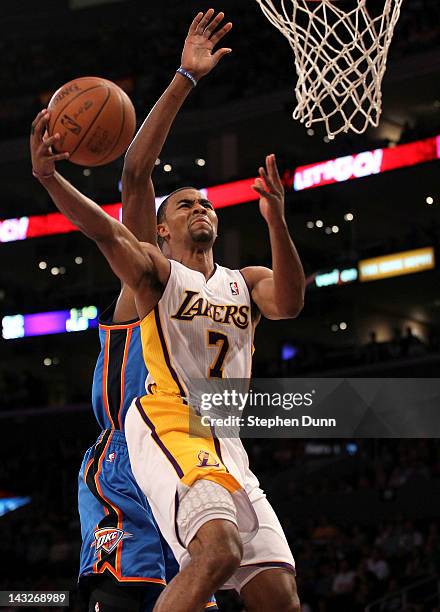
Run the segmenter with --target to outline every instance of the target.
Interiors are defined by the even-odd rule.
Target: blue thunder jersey
[[[142,354],[139,320],[117,323],[112,322],[116,300],[101,316],[99,322],[100,351],[94,373],[92,393],[92,403],[94,414],[102,430],[95,445],[86,452],[79,476],[79,508],[82,536],[82,546],[80,558],[80,584],[87,583],[89,577],[99,574],[110,574],[122,583],[152,583],[162,588],[178,571],[178,565],[158,529],[147,501],[132,475],[123,428],[126,414],[132,400],[140,394],[145,394],[146,369]]]
[[[101,348],[94,373],[92,391],[92,405],[96,419],[102,430],[110,429],[123,430],[125,417],[129,407],[134,398],[145,395],[146,389],[145,384],[148,373],[143,359],[139,320],[132,321],[119,325],[112,322],[114,305],[105,311],[99,321],[99,333]]]
[[[79,509],[82,537],[79,580],[81,587],[87,584],[89,578],[102,574],[113,576],[120,584],[148,584],[152,601],[140,608],[140,612],[151,612],[157,598],[164,587],[177,573],[179,568],[170,548],[162,538],[147,500],[135,480],[130,465],[124,430],[125,417],[129,407],[134,398],[145,395],[147,372],[142,352],[139,319],[119,324],[112,321],[116,302],[100,316],[99,331],[101,348],[94,373],[92,393],[92,403],[95,416],[102,430],[95,445],[86,452],[79,476]],[[212,597],[205,607],[211,611],[218,609]]]

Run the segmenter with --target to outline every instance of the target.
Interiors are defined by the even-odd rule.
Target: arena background
[[[440,6],[437,0],[404,0],[383,85],[384,107],[380,126],[362,136],[345,135],[328,142],[317,128],[313,134],[291,119],[295,73],[288,43],[265,19],[255,1],[213,1],[209,5],[225,11],[235,25],[228,42],[234,53],[192,93],[176,123],[153,176],[158,196],[184,183],[207,188],[253,177],[265,154],[275,151],[285,180],[288,223],[308,275],[318,274],[307,290],[305,309],[296,321],[262,322],[256,335],[255,376],[438,377],[440,362],[440,276],[438,268],[440,229],[439,142],[398,152],[397,146],[440,136]],[[41,0],[37,2],[2,2],[0,49],[0,107],[1,245],[0,313],[2,320],[0,399],[2,434],[0,471],[1,589],[70,589],[72,610],[83,609],[75,594],[80,536],[76,497],[77,474],[84,450],[96,439],[97,429],[90,410],[91,379],[99,344],[93,318],[118,294],[118,284],[95,245],[78,233],[56,234],[57,223],[31,219],[56,211],[43,188],[32,178],[27,139],[32,119],[61,84],[77,76],[99,75],[119,82],[134,102],[141,121],[177,69],[186,28],[196,10],[210,8],[202,2],[66,0]],[[304,612],[363,611],[435,612],[439,610],[439,566],[440,455],[438,441],[425,439],[387,440],[246,440],[251,462],[279,515],[297,559],[299,588]],[[250,263],[271,264],[267,231],[254,201],[218,209],[221,232],[216,249],[217,260],[232,267]],[[398,158],[415,165],[295,192],[292,187],[296,167],[370,151],[395,149]],[[101,204],[120,203],[121,159],[103,168],[89,169],[63,162],[58,169],[78,188]],[[424,254],[427,269],[366,282],[358,279],[363,260],[430,247]],[[23,315],[68,310],[61,324],[76,332],[26,336],[33,326]],[[233,595],[220,596],[224,612],[243,609]],[[32,225],[51,234],[26,238]],[[40,334],[50,323],[45,316],[33,325]]]

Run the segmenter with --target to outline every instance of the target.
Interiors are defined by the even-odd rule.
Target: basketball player
[[[217,218],[211,204],[196,189],[184,188],[171,195],[159,211],[158,235],[168,245],[171,261],[156,247],[138,242],[134,235],[88,199],[79,206],[76,190],[57,173],[44,172],[43,157],[55,161],[61,157],[51,155],[50,146],[55,140],[41,141],[48,114],[44,114],[35,121],[35,137],[31,142],[34,170],[61,212],[98,244],[116,274],[133,290],[140,323],[144,360],[155,382],[151,392],[133,403],[126,416],[126,430],[133,472],[149,500],[158,523],[181,566],[180,572],[161,595],[154,609],[159,612],[172,610],[186,612],[200,611],[210,593],[222,586],[239,589],[248,610],[296,612],[299,608],[293,572],[294,562],[279,522],[249,468],[245,452],[239,440],[219,440],[212,435],[189,436],[190,425],[198,427],[201,422],[186,400],[197,394],[192,381],[197,378],[249,377],[254,328],[261,314],[272,319],[294,318],[302,309],[304,290],[304,273],[284,219],[284,195],[274,156],[268,156],[253,187],[260,196],[260,210],[268,226],[274,271],[256,266],[233,271],[214,264],[212,248],[217,232]],[[185,97],[184,89],[206,73],[216,34],[211,25],[212,11],[197,16],[189,30],[206,61],[182,66],[173,95]]]
[[[134,479],[129,462],[124,430],[125,415],[132,399],[145,393],[146,369],[142,354],[139,322],[132,291],[124,285],[118,300],[100,317],[99,332],[101,348],[94,374],[92,397],[93,410],[101,430],[96,443],[85,454],[79,476],[79,510],[81,523],[82,541],[80,560],[79,587],[88,602],[89,610],[105,612],[124,610],[131,612],[148,612],[152,609],[166,582],[170,581],[178,571],[178,565],[170,549],[160,534],[147,500]],[[136,189],[130,171],[124,168],[122,183],[123,222],[139,240],[156,244],[157,238],[155,219],[155,194],[151,180],[143,181],[142,190]],[[54,159],[49,163],[46,157],[44,175],[54,171]],[[204,608],[211,610],[218,610],[212,597]],[[85,197],[77,191],[78,205],[82,205]]]
[[[160,533],[147,500],[135,480],[130,466],[124,430],[125,416],[132,399],[145,393],[147,372],[143,358],[139,322],[131,290],[124,285],[117,300],[100,316],[99,333],[101,348],[94,374],[92,393],[92,406],[101,431],[96,443],[85,454],[79,476],[79,509],[82,537],[80,560],[79,587],[88,601],[88,609],[92,612],[112,612],[150,612],[164,587],[179,571],[177,561]],[[139,239],[147,242],[151,240],[150,225],[146,221],[150,210],[155,210],[155,198],[151,180],[145,185],[146,193],[142,202],[130,197],[123,179],[122,199],[123,203],[123,222]],[[204,607],[213,611],[218,609],[213,598]]]
[[[178,572],[178,566],[169,548],[163,540],[146,499],[135,480],[130,466],[124,430],[125,415],[132,399],[145,391],[146,369],[142,359],[139,323],[135,313],[131,320],[121,316],[127,299],[125,290],[117,302],[100,318],[99,331],[101,348],[93,378],[92,404],[101,432],[95,444],[85,453],[79,476],[79,492],[78,497],[82,539],[80,559],[79,588],[88,602],[89,611],[113,612],[127,610],[132,612],[151,611],[164,585]]]
[[[144,494],[136,483],[130,466],[124,430],[125,416],[132,400],[145,392],[145,386],[148,373],[143,359],[139,323],[132,293],[128,287],[124,286],[118,299],[100,316],[99,331],[101,349],[94,373],[92,392],[93,411],[101,431],[95,444],[85,453],[79,476],[79,509],[82,538],[80,559],[79,588],[88,605],[89,612],[150,612],[164,587],[178,572],[178,565],[172,552],[160,533]],[[123,187],[123,223],[141,239],[150,240],[148,225],[141,220],[148,217],[148,208],[155,210],[153,184],[147,184],[147,198],[135,206]],[[204,608],[218,611],[213,597]],[[78,193],[78,205],[82,204],[85,197]]]

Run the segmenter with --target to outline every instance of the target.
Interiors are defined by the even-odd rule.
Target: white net
[[[365,131],[369,125],[377,127],[382,109],[382,99],[381,86],[386,67],[388,52],[395,26],[399,17],[402,0],[301,0],[256,0],[267,18],[288,40],[293,50],[298,80],[295,91],[297,103],[293,116],[309,128],[315,123],[324,123],[328,137],[333,139],[336,134],[351,130],[359,134]]]

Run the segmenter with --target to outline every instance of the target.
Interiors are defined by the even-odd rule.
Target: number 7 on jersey
[[[225,359],[230,347],[227,335],[217,331],[207,330],[208,334],[208,346],[212,347],[219,346],[219,350],[214,361],[212,363],[208,371],[208,378],[223,378],[224,374],[223,370],[223,366]]]

